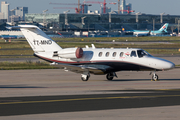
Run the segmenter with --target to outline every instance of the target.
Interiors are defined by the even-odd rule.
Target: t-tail
[[[43,32],[39,27],[32,25],[19,25],[20,29],[25,37],[32,48],[34,52],[43,52],[54,51],[58,51],[62,49],[59,45]]]
[[[167,32],[167,30],[169,23],[166,23],[157,31],[164,32],[162,31]]]
[[[50,62],[54,62],[58,60],[59,57],[66,59],[77,59],[82,58],[83,54],[83,49],[81,48],[67,48],[63,49],[54,41],[42,31],[39,27],[32,25],[18,25],[20,26],[10,27],[10,29],[20,29],[25,37],[32,48],[35,56]]]

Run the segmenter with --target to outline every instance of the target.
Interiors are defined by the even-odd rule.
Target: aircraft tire
[[[87,77],[81,77],[82,81],[88,81],[88,80],[90,77],[90,75],[85,76]]]
[[[109,80],[109,81],[113,80],[114,76],[113,77],[112,73],[108,73],[106,76],[107,80]]]
[[[159,79],[158,75],[156,74],[155,73],[152,77],[153,82],[154,81],[158,81]]]

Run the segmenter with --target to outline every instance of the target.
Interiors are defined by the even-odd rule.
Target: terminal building
[[[32,24],[32,23],[36,25],[38,24],[43,28],[61,31],[121,31],[122,29],[126,31],[134,29],[141,30],[155,30],[160,28],[164,23],[168,23],[170,24],[168,28],[169,31],[172,31],[173,29],[177,29],[178,25],[179,22],[180,24],[180,15],[168,15],[162,14],[157,15],[147,14],[137,13],[133,14],[128,11],[132,11],[132,4],[126,4],[126,0],[121,0],[121,4],[119,0],[119,4],[120,10],[115,11],[111,11],[111,8],[106,7],[108,8],[104,9],[102,5],[100,11],[101,12],[96,11],[92,12],[88,10],[88,6],[91,6],[91,4],[85,4],[81,5],[81,10],[79,14],[71,13],[73,14],[65,13],[51,13],[53,14],[48,13],[46,14],[45,12],[41,14],[29,14],[28,11],[28,7],[17,7],[11,10],[9,10],[9,5],[7,2],[3,1],[1,2],[0,25],[1,25],[0,30],[4,30],[6,25],[5,21],[6,22],[10,22],[7,24],[11,25],[26,24]],[[103,9],[107,11],[104,13]]]
[[[153,20],[154,22],[155,29],[159,29],[164,23],[169,23],[170,25],[171,26],[167,28],[170,30],[172,26],[177,27],[180,16],[176,15],[164,15],[134,14],[118,14],[115,12],[107,14],[26,14],[25,17],[25,21],[28,22],[34,22],[42,24],[45,27],[53,29],[57,29],[61,31],[90,31],[88,30],[93,31],[91,30],[98,31],[96,30],[103,31],[109,31],[122,30],[123,27],[126,30],[136,29],[141,30],[153,30]]]

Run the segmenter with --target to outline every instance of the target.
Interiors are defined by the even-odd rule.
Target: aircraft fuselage
[[[83,48],[83,54],[82,58],[76,59],[62,58],[58,56],[53,57],[49,58],[48,57],[41,56],[37,54],[35,55],[45,60],[49,60],[47,61],[52,62],[67,64],[74,65],[79,65],[89,67],[96,67],[96,68],[104,70],[104,74],[111,72],[124,71],[130,71],[128,70],[137,71],[153,71],[151,70],[157,71],[161,71],[170,69],[174,67],[174,63],[171,62],[166,60],[155,57],[152,56],[145,51],[141,49],[112,49],[106,48],[108,49],[104,49],[94,48],[96,49],[90,48]]]

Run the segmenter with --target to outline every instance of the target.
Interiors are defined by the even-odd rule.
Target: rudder
[[[167,29],[169,24],[167,23],[165,23],[159,30],[160,32],[164,31],[167,32]]]

